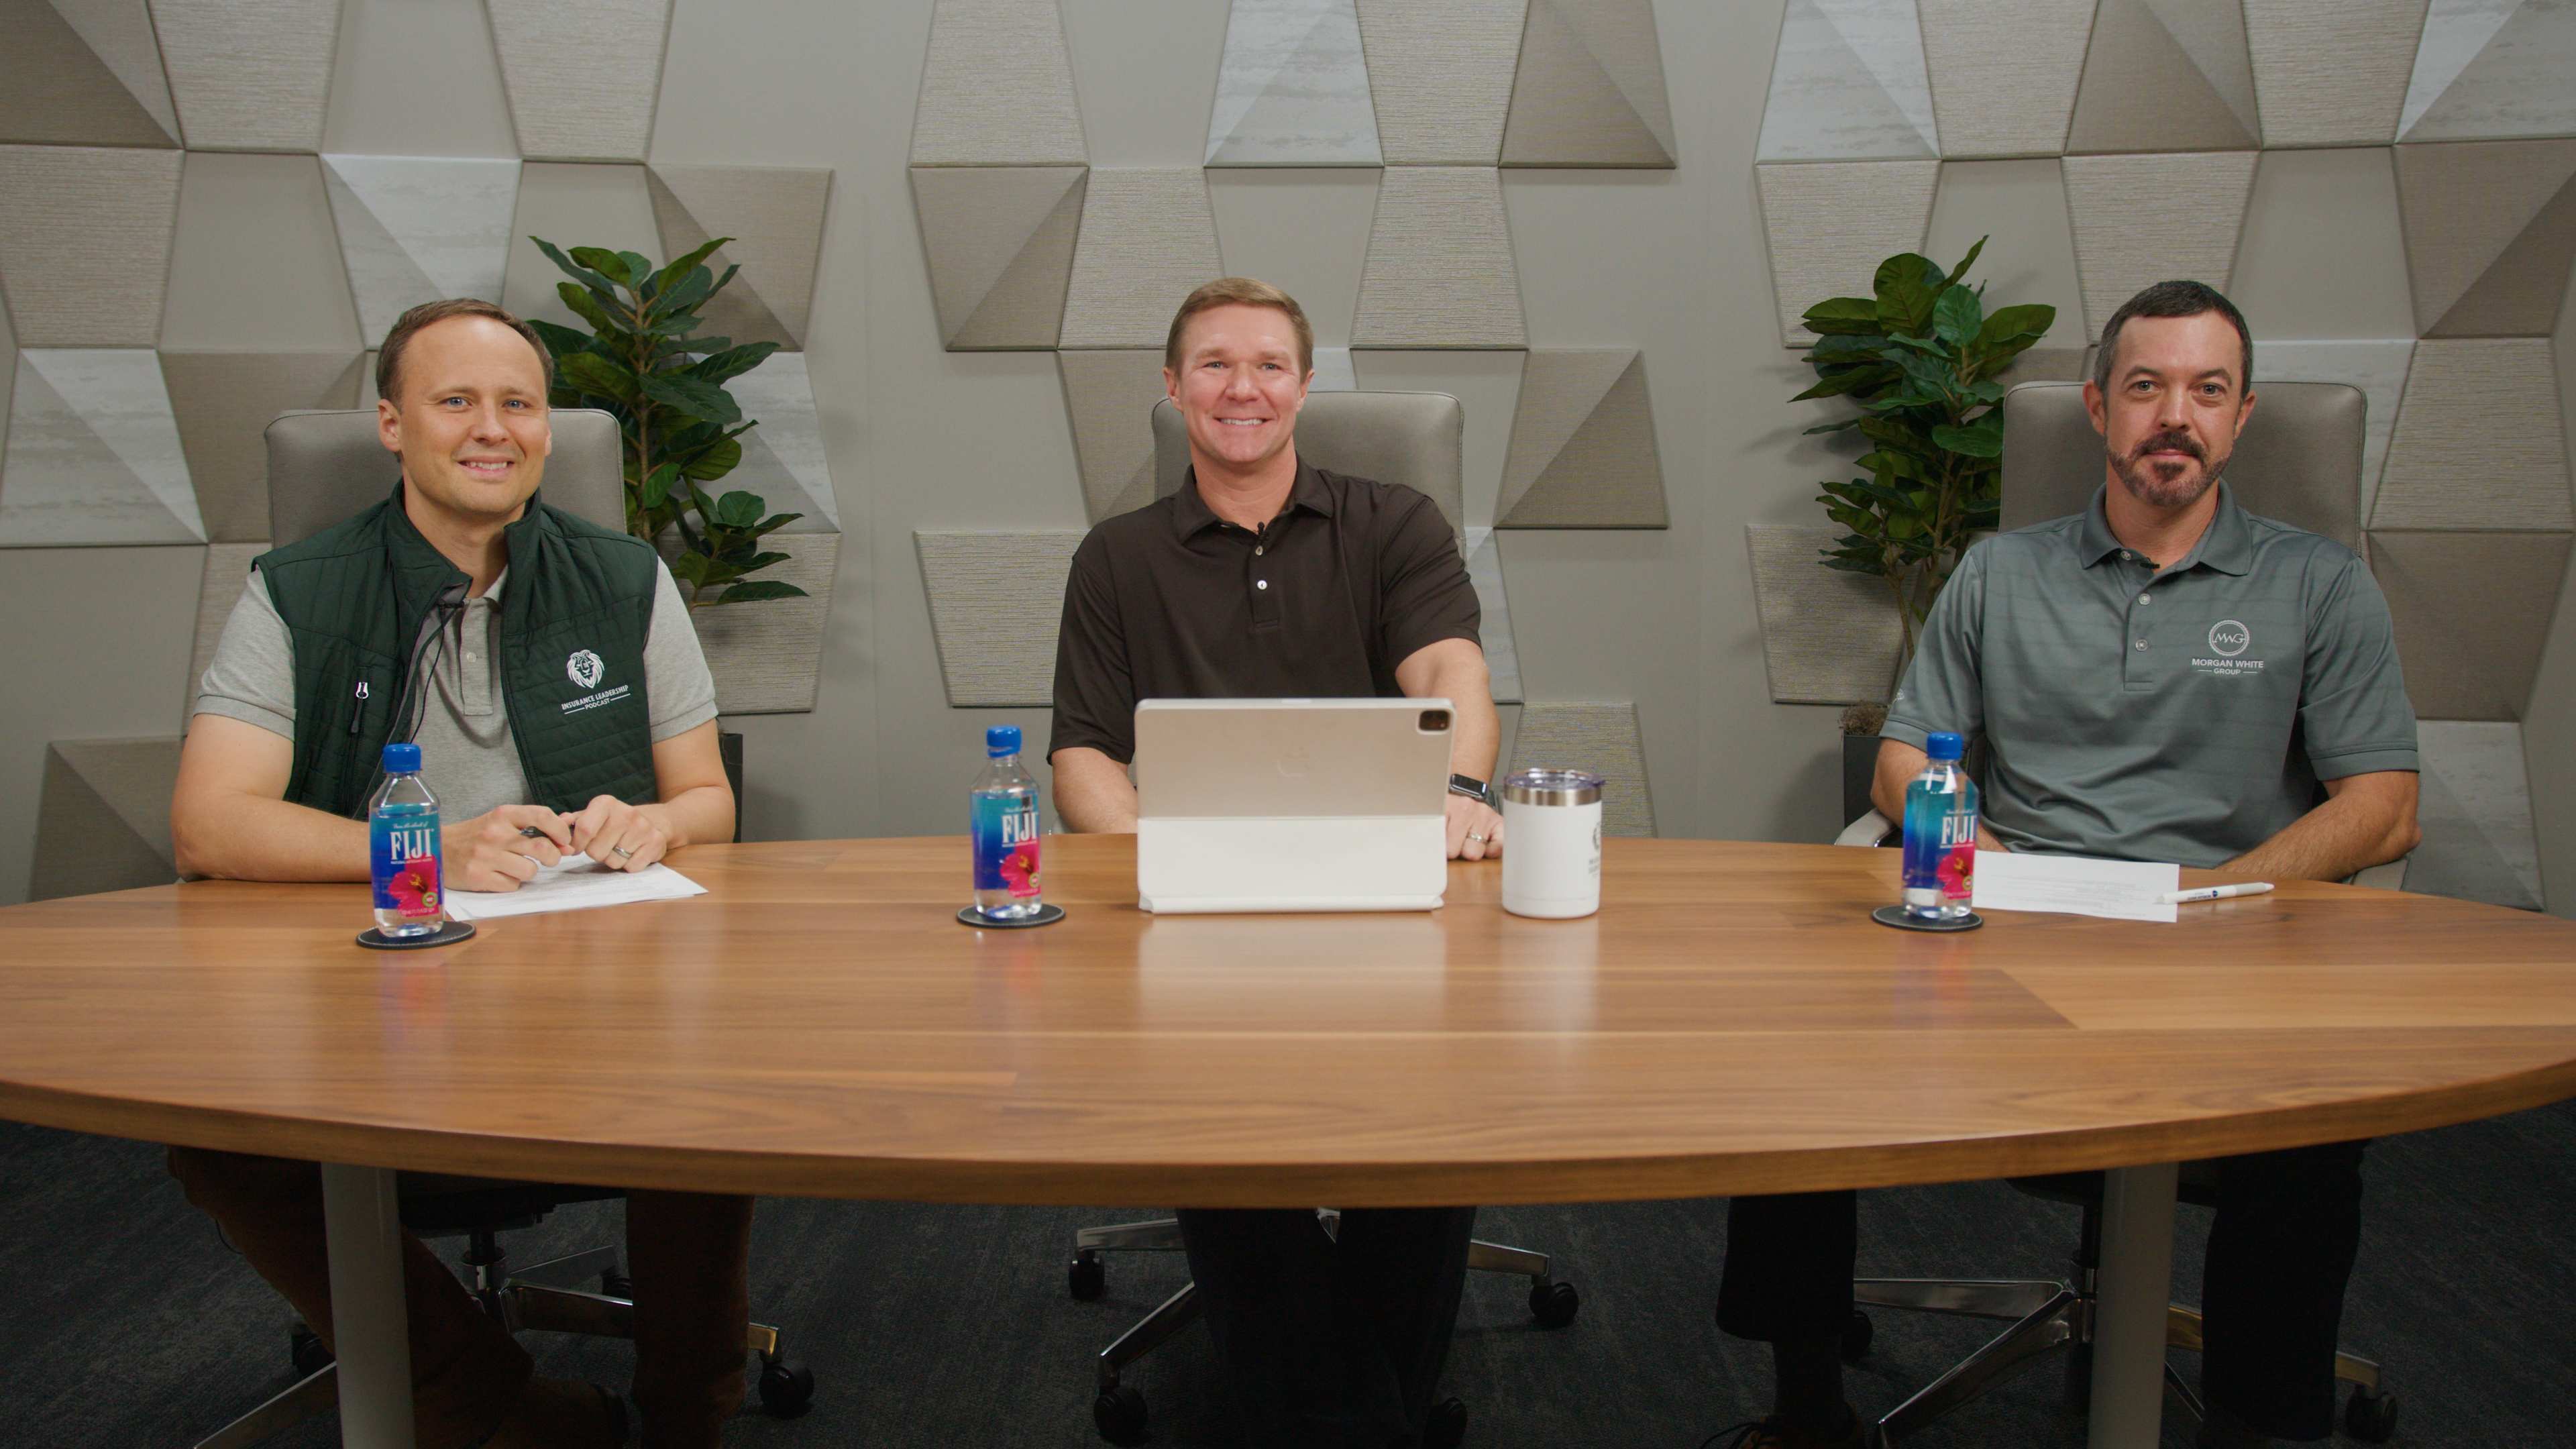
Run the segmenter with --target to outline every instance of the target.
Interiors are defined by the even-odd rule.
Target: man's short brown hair
[[[395,322],[380,347],[376,369],[377,395],[400,406],[398,387],[400,359],[410,337],[432,324],[459,316],[485,317],[502,323],[518,333],[536,351],[549,393],[554,383],[554,365],[551,354],[535,330],[519,317],[494,303],[474,298],[450,298],[423,303],[406,310]]]
[[[1272,285],[1246,277],[1224,277],[1201,286],[1191,293],[1176,312],[1167,337],[1165,366],[1176,373],[1182,365],[1183,338],[1189,320],[1198,313],[1223,305],[1245,305],[1275,308],[1285,313],[1293,325],[1298,343],[1301,376],[1312,371],[1313,333],[1306,315],[1293,297]]]

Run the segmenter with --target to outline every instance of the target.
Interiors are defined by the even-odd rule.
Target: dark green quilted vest
[[[643,654],[656,592],[657,559],[649,545],[549,507],[533,496],[522,518],[504,530],[510,565],[500,606],[500,677],[513,738],[534,803],[558,810],[577,810],[601,793],[634,803],[656,799]],[[377,777],[382,748],[407,710],[418,667],[410,652],[443,588],[470,580],[411,525],[398,482],[391,498],[332,528],[254,560],[291,638],[295,680],[294,763],[285,799],[344,816],[358,816]]]

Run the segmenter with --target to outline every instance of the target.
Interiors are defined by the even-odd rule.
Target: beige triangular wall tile
[[[151,346],[157,341],[181,186],[183,153],[165,150],[52,146],[0,146],[0,281],[21,347]]]
[[[2418,327],[2428,336],[2541,336],[2554,331],[2576,250],[2576,138],[2400,146],[2395,150],[2399,208],[2404,224]]]
[[[1656,834],[1655,814],[1636,709],[1631,702],[1529,702],[1523,706],[1511,757],[1511,769],[1552,768],[1583,768],[1604,777],[1602,827],[1606,835],[1648,837]]]
[[[265,427],[283,411],[358,407],[360,354],[344,350],[327,352],[164,352],[161,360],[177,429],[208,536],[219,545],[267,538],[269,527]]]
[[[1518,348],[1526,345],[1526,330],[1498,172],[1490,168],[1392,167],[1382,179],[1364,267],[1352,337],[1354,347],[1423,348]]]
[[[1498,163],[1525,18],[1526,0],[1454,0],[1434,7],[1417,0],[1358,0],[1357,6],[1382,152],[1387,165],[1490,166]]]
[[[1155,498],[1155,442],[1151,418],[1154,404],[1165,396],[1161,354],[1150,350],[1059,351],[1057,358],[1072,428],[1086,516],[1094,523],[1151,503]]]
[[[142,0],[118,0],[75,7],[70,16],[46,0],[24,0],[10,8],[9,44],[0,48],[0,142],[110,146],[177,147],[179,139],[156,42]],[[84,27],[102,32],[96,39],[83,33]],[[102,41],[116,54],[102,53]]]
[[[1669,168],[1675,164],[1676,147],[1651,0],[1530,0],[1504,135],[1500,164],[1512,166]]]
[[[2069,156],[2063,161],[2089,336],[2094,336],[2121,304],[2147,285],[2172,278],[2193,278],[2225,290],[2252,188],[2258,155],[2254,151],[2142,155]],[[2142,214],[2159,218],[2152,228],[2136,224]]]
[[[944,345],[951,350],[1052,349],[1059,339],[1085,193],[1084,167],[1048,167],[915,167],[910,174],[937,318]]]
[[[1081,165],[1087,158],[1062,18],[1055,0],[937,0],[932,14],[927,53],[915,112],[909,160],[913,166],[976,165]]]
[[[1067,348],[1162,347],[1174,312],[1193,289],[1219,276],[1219,253],[1204,171],[1198,169],[1097,169],[1090,174],[1067,293],[1061,345]]]
[[[2337,0],[2329,5],[2307,0],[2244,0],[2244,16],[2266,146],[2384,145],[2394,138],[2423,27],[2428,0]]]
[[[2370,525],[2374,529],[2488,529],[2551,530],[2574,528],[2565,437],[2558,423],[2560,392],[2549,339],[2425,339],[2416,346]]]
[[[340,0],[262,0],[254,5],[235,0],[153,0],[152,15],[185,143],[192,149],[309,152],[320,151],[340,17]]]
[[[1927,68],[1944,157],[1967,158],[2052,155],[2063,151],[2094,14],[2096,0],[1919,0]]]
[[[46,749],[42,789],[37,807],[29,899],[38,900],[171,883],[178,877],[168,823],[167,803],[176,781],[180,739],[55,740]]]
[[[1747,545],[1771,699],[1779,703],[1839,704],[1885,700],[1892,691],[1902,629],[1885,584],[1876,578],[1825,567],[1821,551],[1834,546],[1842,531],[1829,525],[1747,524]]]
[[[2183,6],[2168,0],[2100,0],[2066,147],[2070,153],[2247,150],[2259,145],[2252,72],[2247,54],[2243,12],[2236,0],[2194,0]]]
[[[741,343],[767,340],[795,350],[804,346],[832,176],[828,169],[656,165],[647,168],[647,177],[662,242],[661,260],[679,257],[721,234],[735,238],[707,260],[720,277],[730,265],[742,267],[732,283],[701,311],[704,331]]]
[[[1085,533],[1079,529],[1009,532],[918,531],[914,534],[949,704],[953,706],[1042,706],[1052,704],[1056,648],[1071,560]]]
[[[1497,528],[1663,528],[1669,518],[1642,353],[1632,349],[1595,351],[1540,349],[1529,353],[1498,509]]]
[[[1883,160],[1938,156],[1939,150],[1916,0],[1888,0],[1865,4],[1823,4],[1816,0],[1789,0],[1771,74],[1757,161]]]
[[[672,0],[485,0],[522,155],[527,158],[578,161],[642,161],[646,156],[663,67]]]
[[[1783,345],[1802,348],[1814,340],[1800,320],[1807,309],[1833,296],[1870,296],[1877,267],[1889,255],[1918,249],[1924,242],[1942,162],[1912,161],[1759,165],[1755,168]]]
[[[203,543],[205,534],[157,357],[142,349],[27,349],[20,353],[4,457],[0,457],[0,547]]]
[[[2369,536],[2371,571],[2388,604],[2408,694],[2420,719],[2519,720],[2526,711],[2570,548],[2569,533],[2435,532],[2374,532]]]

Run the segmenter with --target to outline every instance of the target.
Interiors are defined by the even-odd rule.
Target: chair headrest
[[[266,428],[271,540],[281,544],[306,538],[384,499],[401,473],[398,457],[382,446],[374,409],[285,412]],[[604,527],[624,528],[621,446],[614,417],[597,409],[559,409],[551,412],[554,445],[543,472],[543,501]]]
[[[2345,383],[2256,382],[2254,406],[2223,475],[2243,508],[2358,548],[2360,485],[2365,416],[2364,395]],[[2083,511],[2104,478],[2104,447],[2084,408],[2081,382],[2026,382],[2011,389],[2004,401],[2006,443],[2002,466],[2002,529],[2009,530]]]

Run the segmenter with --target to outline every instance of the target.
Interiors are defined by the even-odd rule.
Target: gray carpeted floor
[[[1128,1209],[1014,1209],[773,1200],[762,1203],[755,1240],[755,1311],[784,1328],[821,1383],[812,1413],[783,1423],[746,1410],[727,1443],[801,1449],[841,1446],[1091,1446],[1089,1354],[1181,1280],[1176,1257],[1114,1262],[1106,1299],[1069,1301],[1062,1267],[1075,1226],[1150,1214]],[[0,1123],[0,1445],[69,1449],[183,1445],[287,1383],[285,1310],[183,1201],[149,1146]],[[2368,1226],[2346,1320],[2346,1346],[2382,1360],[2403,1406],[2397,1443],[2425,1449],[2576,1449],[2576,1102],[2378,1144],[2370,1155]],[[1760,1410],[1769,1385],[1765,1354],[1717,1335],[1709,1311],[1724,1243],[1724,1203],[1686,1202],[1487,1210],[1479,1234],[1552,1253],[1586,1299],[1578,1323],[1559,1333],[1530,1327],[1516,1279],[1471,1282],[1448,1385],[1471,1406],[1470,1446],[1694,1446],[1715,1429]],[[2055,1276],[2071,1244],[2074,1212],[1983,1182],[1865,1195],[1862,1271],[1887,1275]],[[2080,1447],[2085,1429],[2058,1372],[2044,1366],[1970,1406],[1916,1444]],[[1979,1326],[1882,1312],[1874,1355],[1849,1378],[1856,1402],[1880,1412],[1976,1344]],[[1204,1333],[1191,1330],[1130,1378],[1148,1396],[1160,1446],[1225,1445]],[[619,1208],[573,1208],[507,1244],[521,1263],[616,1238]],[[632,1361],[625,1344],[534,1336],[541,1372],[623,1381]],[[2177,1297],[2195,1300],[2204,1215],[2186,1207],[2177,1252]],[[336,1443],[327,1421],[277,1439],[281,1449]],[[2189,1445],[2179,1411],[2167,1414],[2166,1446]]]

